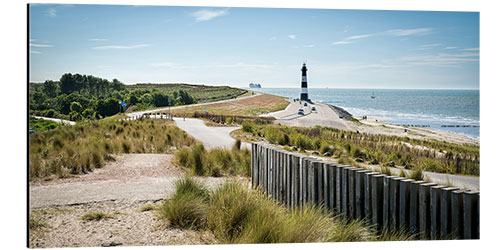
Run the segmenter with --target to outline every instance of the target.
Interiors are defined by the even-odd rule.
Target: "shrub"
[[[245,121],[245,122],[242,123],[242,129],[244,132],[253,133],[254,130],[253,123]]]
[[[168,219],[172,226],[189,229],[196,229],[204,227],[206,222],[209,198],[209,194],[206,188],[199,182],[191,178],[188,177],[177,180],[175,184],[175,192],[172,197],[164,202],[160,208],[160,218]]]
[[[91,220],[98,221],[102,219],[105,219],[114,218],[114,216],[101,212],[89,212],[91,213],[87,213],[81,216],[80,219],[87,221],[93,221]]]

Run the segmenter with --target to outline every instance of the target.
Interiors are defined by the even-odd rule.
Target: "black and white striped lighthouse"
[[[304,63],[301,70],[302,72],[302,80],[301,84],[302,92],[301,90],[300,100],[303,101],[307,101],[309,100],[308,96],[307,83],[307,78],[306,73],[307,71],[306,64]]]

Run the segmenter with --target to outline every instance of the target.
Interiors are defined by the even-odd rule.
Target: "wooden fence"
[[[302,207],[306,204],[315,204],[322,205],[336,213],[352,218],[365,219],[372,223],[380,230],[385,229],[392,230],[405,229],[416,235],[421,239],[479,239],[479,192],[473,192],[405,178],[390,176],[359,168],[330,162],[293,152],[286,151],[263,143],[252,143],[252,186],[261,188],[267,193],[288,207]]]

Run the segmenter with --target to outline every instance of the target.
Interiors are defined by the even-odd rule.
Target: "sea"
[[[480,123],[479,90],[422,90],[400,89],[346,89],[324,88],[308,88],[309,98],[315,102],[322,102],[343,108],[354,115],[386,118],[385,122],[400,125],[416,126],[448,131],[460,134],[479,141],[480,135]],[[301,90],[300,88],[261,88],[251,90],[291,98],[299,98]],[[376,98],[371,98],[372,94]]]

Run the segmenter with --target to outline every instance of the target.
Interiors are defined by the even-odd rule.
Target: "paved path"
[[[241,127],[212,127],[206,126],[203,120],[192,118],[174,118],[176,125],[183,130],[196,139],[200,141],[209,149],[217,147],[222,147],[227,149],[231,149],[235,142],[235,139],[230,136],[230,133],[235,130]],[[250,149],[250,144],[242,142],[242,148],[244,147]]]
[[[73,121],[64,120],[62,119],[52,118],[46,117],[34,116],[36,118],[41,119],[54,121],[60,123],[65,123],[70,125],[74,125],[77,123]]]

